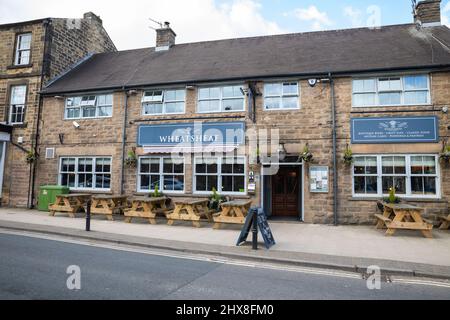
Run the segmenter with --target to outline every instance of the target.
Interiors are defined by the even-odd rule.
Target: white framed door
[[[4,167],[6,150],[6,146],[7,142],[5,141],[0,141],[0,198],[2,195],[3,183]]]

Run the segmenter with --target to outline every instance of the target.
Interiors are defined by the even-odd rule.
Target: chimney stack
[[[175,43],[176,34],[175,33],[170,27],[170,23],[168,22],[164,22],[164,26],[162,28],[156,29],[156,51],[165,51],[171,49],[169,48],[176,44]]]
[[[101,25],[102,25],[102,18],[101,20],[99,16],[98,16],[92,12],[86,12],[88,13],[84,13],[83,18],[83,19],[87,19],[91,21],[95,21]]]
[[[440,26],[441,24],[441,15],[440,6],[441,0],[424,0],[419,2],[415,5],[414,12],[414,22],[419,24],[425,27]]]

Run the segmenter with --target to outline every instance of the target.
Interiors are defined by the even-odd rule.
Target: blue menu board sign
[[[417,117],[396,117],[374,118],[351,118],[351,142],[354,144],[381,143],[414,143],[439,142],[439,131],[438,118],[435,116],[421,116]]]

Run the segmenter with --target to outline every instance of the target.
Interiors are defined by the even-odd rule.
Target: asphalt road
[[[365,280],[325,275],[233,265],[207,261],[201,261],[103,248],[10,234],[0,234],[0,299],[284,299],[450,299],[450,288],[423,285],[382,282],[380,290],[368,290]],[[81,272],[81,290],[68,290],[66,283],[69,276],[66,272],[69,265],[78,265]]]

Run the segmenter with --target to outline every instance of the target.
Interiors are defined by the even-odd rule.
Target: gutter
[[[336,112],[335,101],[334,84],[334,80],[330,72],[327,77],[330,79],[330,94],[332,114],[332,142],[333,148],[332,146],[333,152],[333,211],[334,225],[337,226],[338,224],[338,199],[337,195],[338,189],[338,179],[337,174],[338,176],[337,163],[337,148],[336,125]]]
[[[44,84],[44,77],[45,73],[44,69],[50,66],[46,64],[51,62],[47,60],[47,54],[49,38],[49,28],[50,20],[46,18],[43,22],[45,26],[44,37],[43,64],[41,69],[40,78],[40,90],[41,92]],[[37,160],[32,164],[30,164],[30,179],[28,194],[28,202],[27,207],[31,209],[34,208],[35,196],[35,186],[36,174]],[[37,115],[37,119],[34,143],[34,154],[37,155],[38,153],[39,131],[40,129],[41,113],[42,115],[43,96],[39,93],[39,98]]]

